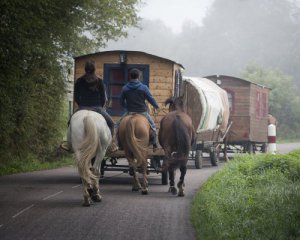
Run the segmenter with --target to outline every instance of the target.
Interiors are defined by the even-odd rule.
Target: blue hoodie
[[[122,89],[120,100],[120,104],[125,108],[126,108],[128,112],[139,112],[137,113],[145,112],[147,111],[147,107],[145,101],[146,99],[155,109],[159,108],[159,107],[156,101],[150,92],[148,87],[140,82],[139,80],[131,80],[130,82],[125,85]]]

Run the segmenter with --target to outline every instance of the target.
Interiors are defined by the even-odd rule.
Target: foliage
[[[212,239],[216,240],[220,239],[224,240],[228,239],[232,240],[239,239],[260,239],[264,240],[271,239],[283,240],[300,238],[300,206],[299,202],[300,194],[300,150],[284,155],[254,155],[238,156],[220,171],[209,179],[197,194],[193,200],[192,213],[192,221],[197,231],[198,239]]]
[[[279,123],[277,127],[277,135],[281,138],[300,138],[300,99],[299,95],[292,82],[292,79],[288,76],[279,71],[272,70],[253,64],[248,66],[242,74],[242,78],[247,79],[253,82],[261,84],[270,88],[269,103],[269,111],[272,115],[276,117]]]
[[[0,162],[9,157],[30,155],[34,153],[42,157],[54,148],[61,138],[62,129],[67,125],[63,125],[62,116],[63,109],[62,104],[64,97],[64,77],[65,67],[69,65],[71,56],[89,52],[99,46],[103,46],[106,40],[126,35],[126,28],[137,23],[136,5],[140,0],[128,0],[124,1],[112,0],[91,1],[81,0],[66,0],[62,1],[54,0],[12,0],[10,1],[1,1],[0,6],[1,17],[0,22],[0,105],[1,110],[0,121]]]
[[[53,156],[51,160],[52,161],[44,161],[42,162],[37,160],[35,155],[29,156],[28,156],[25,161],[24,158],[16,158],[12,161],[3,163],[0,163],[0,176],[13,174],[20,173],[36,171],[43,170],[53,169],[61,167],[73,165],[74,161],[73,157],[69,154],[62,154],[64,155],[58,154],[60,155]]]

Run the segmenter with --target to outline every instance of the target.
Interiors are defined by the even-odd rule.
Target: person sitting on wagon
[[[109,148],[109,152],[114,152],[119,149],[115,143],[114,128],[114,123],[111,117],[106,111],[104,107],[106,102],[106,94],[104,84],[102,79],[96,76],[95,71],[96,70],[94,61],[88,60],[85,64],[85,74],[76,80],[74,91],[74,96],[75,102],[78,106],[78,110],[85,109],[89,109],[95,111],[99,113],[104,117],[111,132],[113,140]]]
[[[142,114],[147,118],[154,133],[153,140],[153,149],[157,149],[156,136],[156,126],[154,122],[149,114],[147,110],[146,99],[156,110],[160,109],[156,101],[150,92],[149,88],[144,84],[139,81],[140,73],[139,69],[135,69],[130,70],[130,77],[129,81],[122,89],[120,99],[120,103],[127,111],[123,117],[129,114],[136,113]]]

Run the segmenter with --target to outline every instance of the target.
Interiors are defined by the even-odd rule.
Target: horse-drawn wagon
[[[227,92],[230,108],[230,117],[229,121],[233,123],[225,140],[225,147],[224,151],[229,152],[244,152],[253,153],[256,151],[266,152],[267,141],[268,139],[267,135],[268,123],[268,104],[269,88],[243,79],[230,76],[220,75],[212,75],[206,77],[218,85]]]
[[[115,122],[118,122],[125,111],[120,104],[120,96],[122,87],[126,84],[129,78],[129,73],[131,69],[135,68],[139,70],[141,74],[140,79],[144,84],[148,86],[152,94],[162,110],[155,114],[154,109],[150,109],[150,114],[154,121],[157,127],[157,132],[159,132],[159,123],[168,111],[164,104],[165,100],[173,96],[178,96],[182,95],[182,70],[184,69],[182,65],[171,60],[143,52],[137,51],[131,51],[117,50],[115,51],[107,51],[75,57],[75,67],[74,76],[75,80],[79,77],[84,74],[84,66],[86,61],[90,59],[94,61],[96,65],[96,74],[103,79],[107,93],[107,103],[106,110],[112,117]],[[102,164],[102,175],[106,171],[120,171],[129,172],[128,164],[120,164],[122,158],[124,158],[124,151],[119,150],[117,152],[108,154]],[[148,151],[149,161],[149,172],[153,172],[160,173],[164,154],[163,149],[159,147],[155,152],[149,147]],[[167,173],[162,171],[162,184],[168,184]]]
[[[219,153],[225,137],[231,124],[228,125],[229,111],[229,106],[227,93],[217,85],[210,80],[205,78],[185,77],[183,87],[184,95],[185,110],[192,119],[196,134],[195,144],[192,152],[191,159],[195,161],[195,168],[202,168],[202,157],[204,152],[209,154],[210,159],[213,166],[217,166],[219,157]]]

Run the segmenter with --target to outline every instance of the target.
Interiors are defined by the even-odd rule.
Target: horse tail
[[[173,122],[173,129],[175,130],[176,146],[177,152],[178,154],[184,156],[182,157],[187,157],[189,153],[191,146],[190,147],[191,141],[188,129],[187,127],[180,117],[181,116],[176,115],[176,117],[174,121]]]
[[[90,179],[96,179],[96,177],[91,170],[91,163],[92,159],[96,156],[97,150],[101,147],[100,140],[95,122],[92,117],[92,116],[87,115],[89,116],[84,117],[83,121],[84,125],[85,137],[80,147],[79,152],[78,168],[80,176],[85,180],[87,184],[91,184]]]
[[[127,125],[128,129],[128,134],[126,134],[126,138],[127,144],[131,147],[130,151],[131,150],[134,156],[137,161],[137,165],[140,166],[142,163],[145,157],[144,154],[147,150],[148,152],[148,146],[144,146],[141,140],[135,137],[135,130],[136,120],[132,119],[134,118],[132,116],[130,120],[129,120]]]

